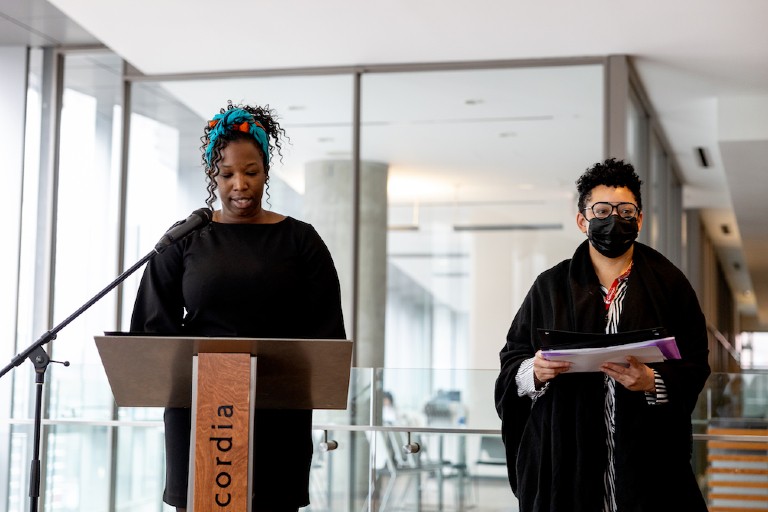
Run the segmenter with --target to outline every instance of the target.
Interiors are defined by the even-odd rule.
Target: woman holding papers
[[[149,263],[141,282],[133,312],[130,330],[137,332],[199,336],[267,338],[310,338],[345,339],[337,272],[327,247],[311,225],[263,208],[262,197],[268,186],[271,153],[280,151],[283,132],[272,111],[265,107],[235,106],[230,103],[206,124],[202,141],[202,162],[208,184],[208,206],[212,209],[218,195],[221,207],[212,214],[212,222],[159,254]],[[313,443],[311,435],[312,410],[257,409],[254,428],[253,511],[293,512],[309,503],[308,486]],[[166,460],[166,485],[163,500],[181,511],[186,509],[190,431],[190,409],[168,408],[165,412]]]
[[[657,251],[635,241],[643,222],[640,179],[630,164],[611,158],[588,169],[577,181],[579,197],[576,224],[587,238],[570,258],[539,275],[514,318],[500,355],[501,369],[495,388],[496,407],[501,419],[511,488],[520,501],[520,511],[619,512],[707,511],[706,505],[691,468],[691,414],[710,371],[705,320],[694,291],[682,272]],[[596,372],[569,372],[569,361],[548,361],[542,354],[537,328],[601,334],[661,328],[676,339],[681,359],[644,364],[629,355],[626,364],[603,363]]]

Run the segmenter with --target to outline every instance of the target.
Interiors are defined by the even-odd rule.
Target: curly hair
[[[202,143],[201,150],[202,154],[201,159],[206,175],[208,197],[205,203],[213,210],[213,204],[217,199],[216,191],[218,187],[215,179],[219,173],[219,164],[221,160],[221,152],[231,141],[246,140],[254,143],[263,154],[259,145],[250,133],[234,130],[229,130],[221,134],[215,141],[212,148],[210,162],[206,158],[206,149],[210,143],[209,134],[212,129],[207,123],[200,139]],[[282,140],[289,140],[285,134],[285,130],[279,125],[277,113],[268,106],[254,106],[239,104],[235,105],[229,100],[226,108],[221,108],[219,114],[237,108],[247,111],[262,125],[268,137],[269,155],[263,155],[263,161],[266,178],[266,194],[269,199],[269,162],[276,151],[282,162]]]
[[[587,203],[591,197],[591,191],[596,187],[602,185],[615,188],[626,187],[632,192],[636,199],[638,208],[642,211],[641,187],[642,182],[631,164],[625,162],[614,158],[610,158],[602,162],[598,162],[588,169],[576,180],[577,190],[579,194],[578,205],[579,211],[583,211]]]

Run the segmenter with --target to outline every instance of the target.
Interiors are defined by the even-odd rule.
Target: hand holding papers
[[[601,363],[610,362],[627,365],[626,356],[633,356],[643,363],[661,362],[667,359],[680,359],[680,354],[674,336],[631,343],[601,347],[562,349],[556,347],[542,350],[542,354],[545,359],[555,361],[568,361],[572,363],[569,372],[599,372]]]
[[[681,359],[674,337],[667,337],[665,328],[657,327],[655,328],[609,334],[599,333],[587,333],[538,328],[538,334],[542,349],[542,354],[545,359],[556,361],[568,361],[572,363],[570,372],[599,372],[601,363],[610,362],[627,365],[626,357],[631,355],[644,363],[658,362],[668,359]]]

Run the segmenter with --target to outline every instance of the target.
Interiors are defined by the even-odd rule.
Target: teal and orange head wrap
[[[209,123],[208,142],[205,152],[205,159],[209,166],[212,164],[213,149],[216,141],[220,135],[226,132],[239,131],[251,134],[257,141],[264,155],[265,162],[269,164],[269,145],[268,136],[262,124],[254,118],[252,114],[240,108],[231,108],[222,113],[215,115]]]

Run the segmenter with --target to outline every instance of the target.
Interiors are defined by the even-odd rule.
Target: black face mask
[[[639,232],[638,223],[636,218],[630,219],[625,219],[617,215],[611,215],[604,219],[593,218],[589,220],[588,237],[593,247],[601,254],[610,258],[615,258],[624,254],[628,251],[637,237]]]

